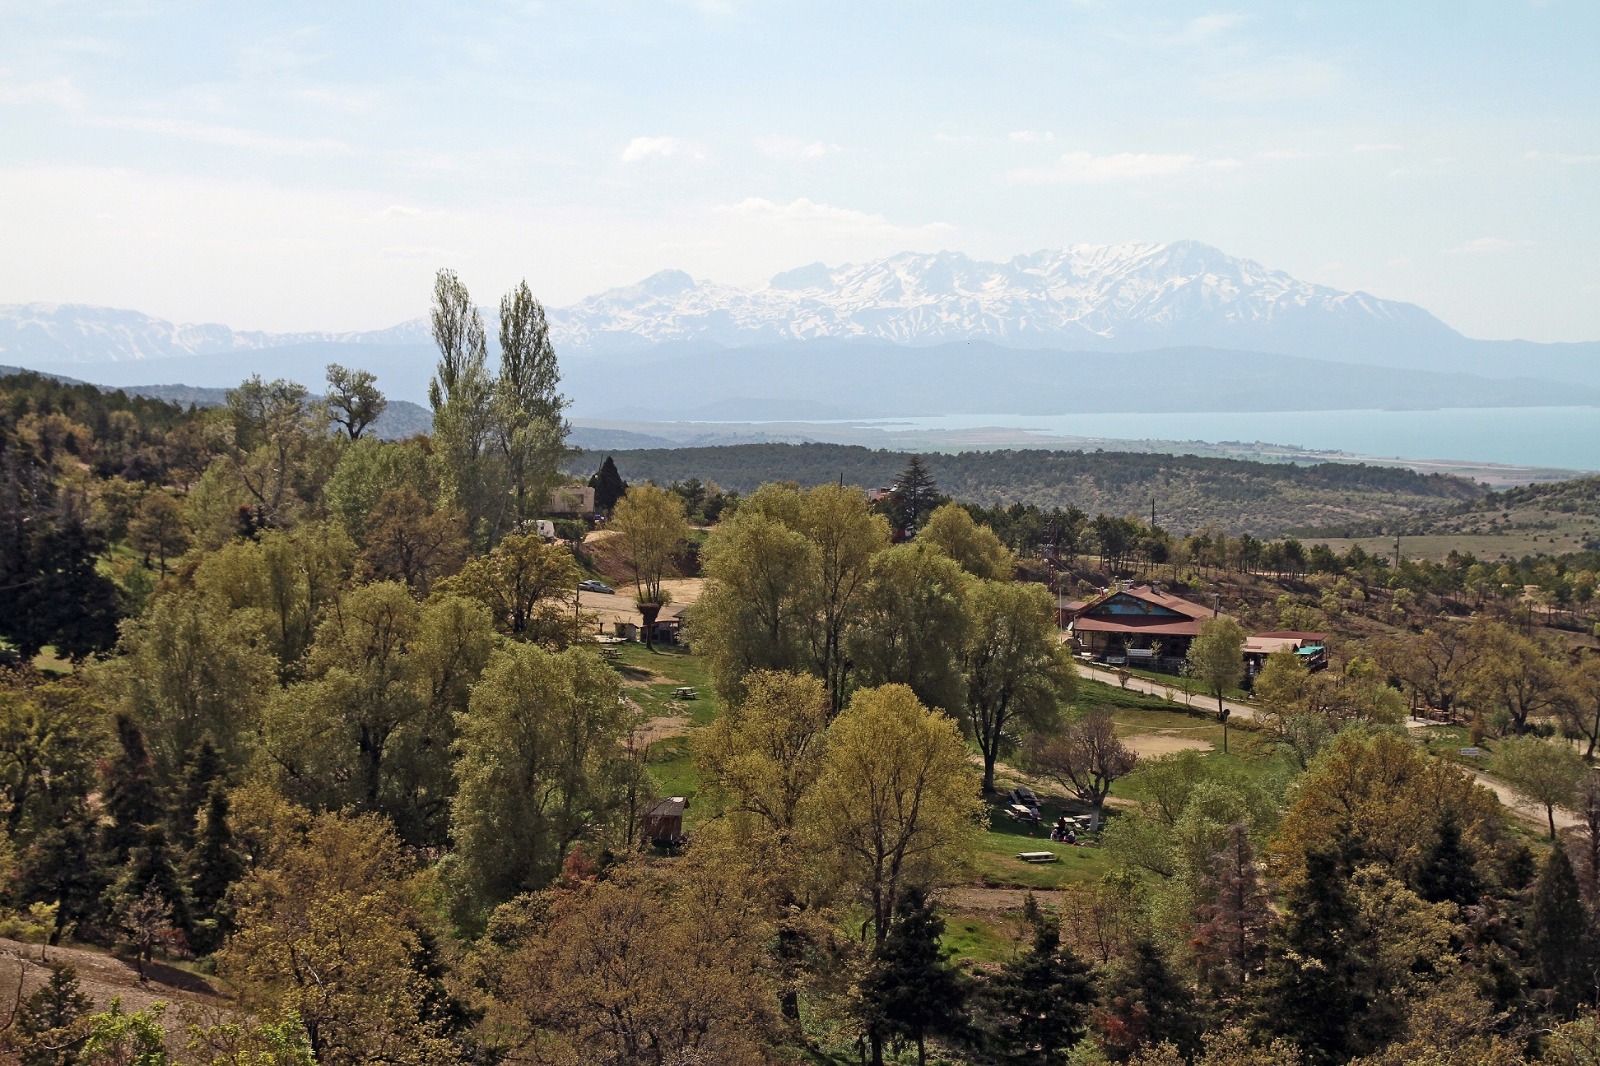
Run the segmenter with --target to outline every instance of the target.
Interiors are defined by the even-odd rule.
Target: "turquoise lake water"
[[[1136,440],[1143,439],[1264,442],[1320,450],[1340,450],[1375,457],[1415,459],[1445,459],[1600,471],[1600,407],[1543,407],[1393,411],[1371,410],[1290,412],[1105,413],[1051,416],[961,415],[887,420],[877,424],[887,428],[927,429],[1018,428],[1064,435]]]

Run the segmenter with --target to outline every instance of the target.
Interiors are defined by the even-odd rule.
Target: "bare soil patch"
[[[182,1031],[187,1020],[231,1010],[233,1003],[220,983],[157,960],[147,967],[147,981],[141,982],[135,964],[107,953],[72,947],[48,947],[41,959],[41,946],[0,938],[0,1012],[7,1012],[20,996],[25,998],[49,980],[51,965],[69,965],[76,971],[81,990],[92,1000],[96,1011],[108,1009],[113,999],[120,997],[123,1009],[131,1014],[161,1002],[169,1007],[161,1019],[168,1032]]]
[[[1187,750],[1210,751],[1215,747],[1211,742],[1174,731],[1159,731],[1152,733],[1146,733],[1122,738],[1123,743],[1142,758],[1152,758]]]

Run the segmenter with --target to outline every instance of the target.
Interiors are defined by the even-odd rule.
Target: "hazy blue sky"
[[[561,304],[673,265],[716,280],[750,284],[792,266],[946,247],[996,259],[1051,245],[1196,238],[1311,280],[1419,302],[1471,336],[1600,340],[1600,4],[1593,0],[1192,4],[1119,2],[677,3],[94,3],[0,2],[0,302],[75,301],[131,307],[172,318],[271,330],[384,327],[423,312],[433,270],[451,264],[486,303],[524,274],[547,303]]]

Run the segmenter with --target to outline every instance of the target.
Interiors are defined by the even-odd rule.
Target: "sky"
[[[553,307],[667,268],[744,285],[801,264],[858,262],[906,250],[954,249],[991,260],[1068,244],[1197,239],[1304,279],[1420,304],[1471,337],[1600,341],[1600,4],[1590,0],[1184,3],[1009,0],[1005,3],[736,0],[557,3],[202,3],[0,0],[0,303],[77,302],[130,308],[182,322],[222,322],[244,330],[378,329],[424,314],[434,271],[451,266],[485,304],[524,278]]]

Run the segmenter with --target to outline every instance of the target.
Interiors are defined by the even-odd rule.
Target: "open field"
[[[1502,533],[1444,533],[1402,537],[1400,543],[1402,557],[1443,561],[1453,551],[1487,561],[1520,559],[1528,555],[1549,555],[1580,551],[1600,535],[1600,523],[1591,520],[1552,530],[1515,530]],[[1326,543],[1334,552],[1342,554],[1352,546],[1359,545],[1368,553],[1393,559],[1395,537],[1321,538],[1307,538],[1308,543]]]

